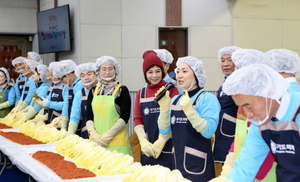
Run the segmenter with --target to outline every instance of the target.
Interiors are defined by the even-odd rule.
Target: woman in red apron
[[[131,104],[131,100],[128,89],[127,87],[119,83],[116,77],[120,70],[120,66],[115,58],[110,56],[104,56],[99,58],[98,58],[95,65],[100,77],[100,80],[98,86],[92,88],[89,93],[88,97],[86,114],[85,115],[86,120],[86,124],[90,139],[94,141],[98,144],[107,149],[112,151],[115,150],[120,153],[132,155],[131,147],[129,142],[128,135],[128,126],[127,124],[130,117]]]
[[[162,62],[159,58],[154,51],[146,51],[143,56],[144,60],[143,65],[143,70],[145,79],[147,86],[139,90],[137,93],[135,101],[135,114],[134,119],[135,127],[135,131],[138,136],[141,146],[141,161],[142,165],[154,165],[159,164],[166,167],[172,169],[172,142],[170,138],[171,134],[163,138],[159,133],[157,122],[158,117],[160,112],[158,103],[154,101],[155,94],[159,89],[168,83],[162,79],[166,76],[165,75]],[[178,94],[177,88],[173,88],[170,92],[171,97]]]

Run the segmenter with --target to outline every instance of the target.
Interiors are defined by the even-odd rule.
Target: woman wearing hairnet
[[[174,168],[180,170],[184,177],[192,181],[205,182],[215,177],[214,161],[212,152],[212,148],[210,139],[216,130],[218,123],[220,109],[220,105],[216,97],[212,94],[202,90],[206,82],[206,78],[204,66],[201,60],[191,56],[179,58],[176,64],[177,67],[175,71],[176,75],[176,79],[179,86],[185,93],[170,99],[169,92],[159,101],[160,109],[160,114],[158,120],[159,131],[163,135],[167,135],[172,131]]]
[[[0,70],[0,118],[4,118],[11,110],[13,105],[14,105],[16,97],[15,90],[11,85],[9,85],[10,76],[6,68],[1,67]]]
[[[95,67],[95,63],[85,63],[78,65],[75,70],[75,73],[77,77],[81,79],[81,83],[86,86],[76,93],[73,101],[68,129],[68,133],[67,135],[75,134],[75,133],[82,137],[83,138],[88,139],[89,137],[86,125],[86,120],[82,114],[86,112],[87,98],[87,97],[91,88],[97,85],[98,82]]]
[[[234,160],[236,160],[239,153],[244,143],[245,138],[247,133],[248,127],[252,123],[247,121],[246,114],[240,106],[238,109],[236,127],[235,129],[236,133],[235,137],[230,149],[229,149],[227,154],[226,159],[222,168],[221,176],[225,176],[228,172],[229,173],[233,166]],[[242,49],[235,51],[232,55],[232,60],[236,66],[237,69],[247,66],[255,64],[264,64],[274,69],[276,67],[271,60],[263,52],[253,49]],[[255,181],[261,181],[259,180],[268,181],[274,181],[275,173],[272,168],[272,164],[274,169],[276,165],[275,163],[273,166],[274,158],[271,153],[269,153],[263,164],[255,177]]]
[[[45,100],[44,97],[40,97],[43,99],[40,101],[36,100],[36,101],[39,105],[43,106],[44,110],[41,110],[38,115],[37,114],[35,118],[36,122],[42,121],[46,124],[50,124],[51,121],[56,118],[60,116],[61,116],[62,111],[65,104],[68,100],[68,87],[64,85],[60,82],[60,80],[55,79],[52,74],[54,70],[54,68],[59,66],[62,63],[58,62],[51,62],[49,65],[47,74],[47,78],[49,81],[49,77],[52,81],[53,86],[49,88],[47,92],[47,96]]]
[[[38,105],[36,104],[34,96],[45,97],[46,97],[48,89],[49,89],[50,85],[48,80],[47,79],[46,74],[48,70],[46,65],[44,65],[40,64],[39,66],[38,64],[34,71],[33,79],[36,85],[36,89],[34,92],[32,101],[29,106],[28,106],[22,110],[23,111],[17,114],[19,115],[18,118],[20,119],[27,120],[33,118],[42,108]]]
[[[38,63],[41,64],[42,64],[42,60],[39,54],[35,52],[28,52],[27,55],[27,59],[33,60]]]
[[[12,60],[12,64],[15,69],[15,72],[19,74],[19,75],[15,82],[14,87],[16,95],[16,101],[15,105],[17,105],[17,101],[19,101],[21,96],[21,95],[25,82],[27,79],[26,77],[22,75],[23,68],[25,65],[24,61],[25,59],[25,58],[20,56]]]
[[[237,181],[250,182],[254,179],[256,174],[270,150],[278,162],[276,169],[276,181],[280,182],[291,181],[298,181],[300,178],[300,168],[299,163],[300,157],[299,153],[300,143],[299,130],[300,120],[299,116],[300,92],[288,92],[289,84],[283,77],[270,67],[260,64],[256,64],[241,68],[233,73],[225,82],[223,87],[226,94],[231,95],[238,106],[243,108],[252,124],[249,128],[247,137],[232,170],[224,177],[219,177],[213,181]]]
[[[297,53],[291,50],[285,49],[274,49],[266,52],[266,54],[273,62],[275,66],[275,70],[284,77],[286,81],[290,82],[289,92],[290,91],[294,91],[299,92],[300,90],[300,86],[295,77],[299,77],[300,65],[300,61],[299,57]]]
[[[130,116],[131,104],[131,100],[128,89],[127,87],[119,83],[116,77],[120,71],[120,66],[115,58],[110,56],[103,56],[98,58],[95,65],[100,77],[100,81],[98,86],[92,88],[88,96],[87,108],[85,117],[87,121],[86,126],[91,139],[92,139],[98,144],[107,149],[112,151],[115,150],[121,153],[132,155],[130,144],[128,138],[128,126],[127,124]]]
[[[143,55],[144,62],[143,63],[143,70],[144,76],[147,86],[141,89],[137,92],[135,102],[134,117],[135,131],[138,137],[141,147],[141,165],[154,165],[158,164],[172,169],[172,141],[170,140],[171,134],[166,136],[160,135],[158,130],[157,121],[159,114],[159,107],[158,103],[154,101],[155,97],[155,94],[159,89],[167,84],[167,82],[163,80],[165,74],[162,61],[156,54],[154,51],[146,51]],[[172,88],[170,92],[171,97],[179,94],[177,88]]]

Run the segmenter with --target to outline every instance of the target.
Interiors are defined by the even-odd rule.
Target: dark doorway
[[[187,38],[188,36],[188,29],[186,28],[159,28],[159,49],[165,49],[172,53],[174,59],[172,64],[170,67],[169,72],[173,72],[176,67],[177,58],[187,56],[188,52],[188,46],[187,48],[188,42]]]
[[[31,51],[32,49],[32,40],[31,42],[32,37],[28,35],[0,35],[0,67],[4,67],[8,70],[11,77],[11,78],[15,80],[18,76],[18,75],[14,70],[13,65],[12,67],[11,61],[15,58],[19,56],[27,57],[27,52]]]

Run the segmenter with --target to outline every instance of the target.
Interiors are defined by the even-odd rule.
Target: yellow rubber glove
[[[160,155],[167,141],[171,138],[172,134],[172,132],[168,133],[170,134],[165,135],[159,134],[159,136],[157,140],[152,144],[152,148],[154,155],[153,157],[157,159]]]
[[[48,114],[42,115],[44,114],[39,114],[37,115],[36,115],[34,119],[38,120],[47,121],[48,119]]]
[[[26,114],[24,112],[20,112],[16,114],[14,118],[15,121],[23,121],[28,120],[26,118]]]
[[[78,127],[79,123],[78,123],[74,121],[70,121],[69,124],[68,129],[67,136],[71,136],[69,135],[75,134]]]
[[[105,146],[105,145],[101,140],[101,135],[97,133],[95,129],[94,122],[92,120],[88,120],[86,123],[87,129],[89,134],[89,138],[90,140],[95,142],[96,143],[101,146]]]
[[[126,125],[126,122],[121,118],[119,118],[115,124],[105,133],[101,136],[101,140],[103,144],[107,146],[112,139],[122,130],[123,130]]]
[[[218,176],[220,177],[217,177],[209,181],[210,182],[235,182],[229,179],[226,179],[222,176]]]
[[[61,128],[65,128],[65,130],[68,126],[69,121],[69,117],[65,116],[61,116],[60,122],[59,125]]]
[[[149,157],[152,156],[153,158],[154,154],[154,153],[152,149],[152,145],[148,140],[145,133],[144,129],[144,125],[139,125],[135,127],[134,130],[136,133],[140,142],[142,152],[147,156]]]
[[[185,94],[181,100],[180,103],[180,107],[181,105],[182,109],[187,117],[189,121],[196,130],[197,131],[200,133],[202,133],[206,130],[207,126],[207,121],[200,116],[193,107],[192,104],[192,102],[188,94],[188,92],[185,92]]]
[[[225,177],[231,170],[233,168],[234,160],[234,152],[229,152],[226,157],[224,164],[222,167],[222,170],[220,176],[221,176]]]
[[[170,120],[169,116],[170,106],[170,101],[171,99],[169,95],[169,91],[167,91],[165,95],[158,101],[158,103],[160,107],[160,113],[158,119],[158,124],[159,128],[164,129],[168,129],[170,126]],[[163,85],[163,87],[159,89],[155,95],[156,96],[163,90],[164,90],[165,87]]]
[[[33,117],[39,112],[35,111],[34,107],[30,106],[27,106],[26,108],[21,111],[26,113],[26,118],[29,119],[33,118]]]
[[[46,125],[46,127],[53,128],[54,127],[59,128],[59,124],[60,122],[61,116],[54,118],[51,122],[51,123]]]
[[[22,110],[29,105],[25,102],[23,101],[19,101],[21,102],[18,104],[18,110]]]
[[[7,101],[0,104],[0,109],[2,109],[7,108],[11,106],[9,102]]]

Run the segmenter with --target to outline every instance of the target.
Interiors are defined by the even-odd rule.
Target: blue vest
[[[83,138],[85,139],[89,139],[89,136],[86,125],[86,120],[83,114],[82,115],[80,121],[79,126],[76,133],[77,134]],[[81,106],[81,113],[85,113],[86,112],[87,102],[87,98],[88,96],[86,95],[85,88],[82,88],[81,91],[82,95]]]
[[[148,98],[146,98],[146,89],[145,87],[141,89],[140,102],[140,108],[142,112],[142,116],[144,125],[145,132],[148,137],[148,139],[150,143],[154,143],[158,138],[159,133],[158,126],[157,122],[160,111],[158,103],[154,102],[154,97]],[[172,139],[169,139],[165,145],[159,157],[156,159],[152,157],[148,157],[142,153],[141,156],[141,161],[142,165],[154,165],[158,164],[169,168],[172,169]]]
[[[221,106],[221,110],[219,114],[219,121],[216,132],[215,133],[215,137],[214,154],[215,162],[224,162],[229,149],[234,140],[235,131],[236,125],[236,119],[238,107],[233,100],[231,96],[225,94],[222,89],[222,85],[218,90],[217,95],[217,97]]]
[[[174,169],[178,169],[186,179],[196,182],[206,182],[210,180],[215,177],[214,159],[213,159],[211,143],[210,139],[203,137],[201,133],[197,132],[189,121],[181,107],[182,106],[178,106],[178,102],[183,95],[179,95],[172,103],[171,118],[171,125],[173,141],[173,149]],[[197,105],[197,102],[203,92],[204,91],[199,90],[197,94],[193,103],[193,106]]]
[[[49,93],[51,94],[50,101],[62,102],[63,100],[64,102],[63,97],[63,88],[65,87],[56,85],[54,86],[53,87],[52,92]],[[48,121],[46,121],[46,125],[47,124],[51,123],[52,120],[57,117],[61,115],[62,111],[60,111],[53,109],[47,108],[49,109],[45,109],[45,114],[48,113]]]

